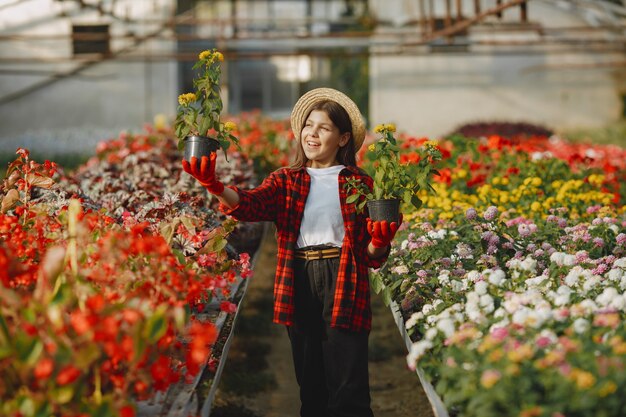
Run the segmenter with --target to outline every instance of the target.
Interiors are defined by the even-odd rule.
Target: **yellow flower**
[[[212,51],[208,50],[204,50],[198,55],[199,60],[204,60],[209,59],[212,57],[213,53]]]
[[[368,150],[370,151],[374,151],[375,149],[375,144],[371,144],[368,146]]]
[[[591,388],[595,384],[596,380],[594,376],[590,372],[584,371],[580,369],[574,368],[569,375],[569,379],[573,381],[579,389],[586,389]]]
[[[482,386],[488,389],[492,387],[499,381],[501,377],[501,373],[499,371],[491,369],[488,369],[483,372],[481,376],[480,382]]]
[[[396,132],[396,128],[395,124],[387,124],[386,126],[385,124],[385,129],[389,132]]]
[[[533,179],[532,177],[532,185],[536,187],[540,186],[542,183],[542,179],[538,177],[534,177]]]
[[[196,101],[197,99],[196,95],[193,93],[187,93],[179,95],[178,100],[179,104],[183,106],[188,106],[192,103]]]
[[[224,130],[229,131],[227,132],[233,131],[237,129],[237,124],[231,121],[229,121],[224,124]]]
[[[533,355],[533,350],[531,346],[527,344],[525,344],[514,350],[509,351],[507,355],[508,359],[512,362],[521,362],[527,359],[530,359]]]
[[[383,124],[378,124],[380,125],[375,126],[374,131],[376,133],[381,133],[385,128]]]
[[[537,212],[541,210],[542,208],[541,203],[537,201],[534,201],[531,205],[531,210]]]
[[[214,56],[218,61],[222,62],[224,61],[224,57],[222,53],[218,52],[215,52]]]
[[[599,389],[598,394],[601,397],[605,397],[613,393],[617,390],[617,386],[614,382],[610,381],[608,381]]]
[[[520,412],[519,417],[537,417],[541,416],[543,412],[541,407],[537,406],[532,406],[534,407],[526,408]]]

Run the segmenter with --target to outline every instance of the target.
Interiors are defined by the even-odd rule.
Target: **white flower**
[[[425,304],[422,309],[422,313],[425,315],[428,315],[433,309],[433,305],[429,304]]]
[[[407,330],[410,329],[416,325],[418,321],[422,319],[424,314],[420,312],[416,312],[411,315],[411,317],[405,322],[405,327]]]
[[[548,277],[544,275],[540,275],[532,278],[526,279],[525,282],[528,287],[538,287],[542,286],[542,284]]]
[[[626,269],[626,258],[618,258],[613,264],[614,267],[620,267],[618,268]]]
[[[506,313],[507,314],[505,309],[501,307],[500,307],[494,312],[493,317],[497,318],[501,318],[506,317]]]
[[[581,277],[583,277],[583,268],[579,266],[575,266],[569,271],[564,280],[565,284],[569,286],[574,287],[578,282]]]
[[[404,275],[408,273],[409,271],[408,267],[405,265],[400,265],[392,268],[391,267],[391,272],[401,275]]]
[[[621,279],[624,275],[623,271],[621,269],[613,268],[606,275],[606,276],[608,280],[617,282],[621,280]]]
[[[471,270],[473,271],[468,272],[467,277],[468,280],[474,282],[475,282],[479,279],[481,274],[477,271],[475,270]]]
[[[612,302],[614,298],[620,296],[615,288],[609,287],[604,289],[604,290],[595,300],[598,305],[605,307],[609,306]]]
[[[574,321],[573,326],[575,332],[580,334],[586,332],[589,327],[589,323],[586,319],[582,318],[579,318]]]
[[[616,235],[619,233],[619,229],[617,225],[613,224],[612,223],[609,227],[609,229],[613,231]]]
[[[454,333],[455,332],[455,328],[454,324],[452,320],[448,318],[444,318],[437,323],[437,328],[443,332],[446,338],[447,338],[451,337]]]
[[[443,273],[438,276],[438,280],[440,284],[440,285],[444,286],[448,284],[450,282],[449,273]],[[443,271],[446,272],[448,271]]]
[[[485,294],[480,297],[480,305],[485,312],[490,313],[494,311],[494,301],[490,294]]]
[[[568,305],[570,299],[570,295],[572,292],[571,288],[567,286],[563,285],[561,285],[557,290],[556,295],[554,298],[554,304],[558,306]]]
[[[617,310],[624,311],[626,308],[626,300],[625,296],[626,294],[621,294],[612,299],[609,307],[615,308]]]
[[[529,309],[526,307],[522,307],[513,313],[512,322],[516,324],[523,325],[525,325],[528,318],[529,313]]]
[[[589,314],[593,313],[598,310],[598,306],[597,305],[594,301],[589,299],[585,299],[579,303],[580,308],[581,307],[585,310],[585,314]]]
[[[475,284],[475,292],[480,295],[486,294],[487,293],[488,283],[485,281],[480,281]]]
[[[536,272],[536,269],[537,261],[533,258],[531,256],[527,256],[521,263],[520,266],[523,270],[528,271],[534,273]]]
[[[563,263],[565,255],[565,254],[560,252],[556,252],[556,250],[550,257],[550,261],[558,265],[558,266],[562,266],[564,262]]]
[[[602,278],[598,275],[592,275],[585,280],[583,284],[583,289],[584,293],[587,293],[599,284],[601,283]]]
[[[422,340],[412,344],[409,354],[407,356],[407,363],[410,369],[415,370],[416,368],[416,364],[419,358],[423,356],[425,352],[433,346],[432,342],[428,340]]]
[[[576,259],[574,255],[570,254],[565,254],[563,261],[563,264],[566,266],[571,266],[575,265],[576,261]]]
[[[405,250],[408,246],[409,242],[408,240],[404,240],[402,241],[400,246],[402,250]]]
[[[490,283],[496,286],[498,286],[505,280],[506,276],[504,272],[500,269],[497,269],[490,272],[488,279]]]
[[[463,283],[459,281],[454,279],[450,281],[450,286],[453,291],[458,292],[462,291],[463,287]]]
[[[424,336],[426,340],[432,340],[437,336],[438,332],[437,328],[430,327],[426,332]]]

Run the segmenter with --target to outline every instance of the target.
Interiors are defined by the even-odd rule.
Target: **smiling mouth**
[[[306,142],[308,147],[311,147],[316,148],[320,147],[320,144],[313,142],[308,141]]]

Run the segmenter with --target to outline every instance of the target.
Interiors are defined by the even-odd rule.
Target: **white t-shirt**
[[[310,188],[305,207],[297,243],[298,248],[315,245],[328,245],[341,247],[345,233],[343,220],[340,207],[338,175],[345,165],[338,165],[326,168],[306,168],[311,178]]]

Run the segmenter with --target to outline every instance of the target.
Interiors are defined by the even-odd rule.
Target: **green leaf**
[[[74,385],[67,385],[62,387],[59,387],[52,391],[52,397],[56,403],[61,404],[65,404],[69,403],[72,399],[74,395]]]
[[[384,285],[383,284],[381,278],[376,275],[370,275],[370,285],[371,289],[375,294],[379,294]]]
[[[360,196],[358,194],[354,194],[347,197],[346,202],[347,204],[351,204],[357,201],[359,201],[358,200]]]
[[[385,306],[388,307],[390,306],[392,299],[391,294],[391,290],[389,287],[385,287],[382,292],[382,295]]]
[[[145,327],[143,336],[151,342],[156,343],[165,333],[167,329],[167,324],[165,318],[165,314],[163,308],[159,308],[148,320]]]
[[[422,202],[420,198],[414,195],[411,197],[411,201],[410,203],[417,209],[418,209],[422,206]]]

